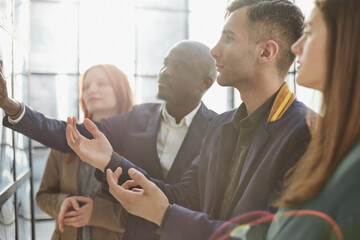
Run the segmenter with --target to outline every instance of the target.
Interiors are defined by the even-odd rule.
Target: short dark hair
[[[273,40],[278,44],[279,50],[277,62],[277,66],[279,73],[285,76],[294,60],[295,56],[291,51],[291,45],[297,41],[302,35],[304,27],[304,16],[300,9],[293,3],[287,0],[233,0],[228,6],[226,16],[227,17],[233,12],[238,9],[248,6],[249,8],[247,13],[249,21],[248,29],[250,40],[256,43],[267,40]]]

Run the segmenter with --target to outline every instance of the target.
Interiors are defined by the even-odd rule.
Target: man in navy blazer
[[[69,145],[86,161],[107,174],[103,176],[103,183],[109,182],[110,193],[131,213],[153,222],[160,226],[161,238],[166,239],[207,239],[227,220],[252,210],[264,210],[275,211],[270,205],[282,189],[282,185],[285,174],[299,159],[305,151],[310,140],[310,133],[306,123],[306,106],[295,99],[284,79],[295,57],[291,52],[290,47],[302,35],[303,25],[303,16],[299,8],[288,0],[235,0],[228,6],[227,21],[224,26],[221,38],[211,52],[215,60],[219,75],[217,80],[220,85],[232,86],[238,89],[243,102],[237,110],[221,114],[212,121],[206,134],[200,154],[178,184],[169,185],[149,177],[146,172],[112,151],[104,135],[98,132],[95,125],[88,121],[84,123],[95,138],[91,140],[85,138],[78,133],[72,120],[68,121],[67,137]]]
[[[99,121],[97,125],[110,141],[114,150],[125,156],[144,169],[153,177],[171,184],[180,182],[182,175],[190,166],[193,159],[198,155],[205,132],[210,122],[217,114],[207,108],[201,101],[202,96],[211,86],[217,76],[214,59],[210,55],[208,47],[201,43],[193,41],[182,41],[172,47],[164,59],[164,64],[159,74],[158,85],[158,98],[165,100],[165,104],[148,103],[134,106],[132,111]],[[63,152],[72,151],[67,144],[65,135],[66,123],[61,121],[51,119],[37,112],[26,106],[24,114],[20,108],[24,107],[12,99],[7,97],[6,86],[2,78],[2,85],[0,106],[10,115],[20,110],[12,119],[19,119],[15,125],[9,122],[9,115],[2,120],[4,125],[29,137],[40,142],[45,145]],[[164,127],[171,128],[164,118],[173,118],[171,122],[188,125],[183,141],[180,141],[179,146],[166,146],[170,147],[177,147],[178,151],[173,154],[173,162],[170,168],[165,171],[158,152],[159,142],[159,133],[163,138],[161,146],[165,152],[166,131],[160,129]],[[157,238],[154,234],[153,224],[135,216],[129,216],[125,233],[125,238],[145,239],[141,234],[145,234],[146,239]],[[83,125],[78,125],[79,130],[85,135],[93,138]]]

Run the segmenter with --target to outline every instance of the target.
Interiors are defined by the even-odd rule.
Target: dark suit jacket
[[[164,178],[157,152],[157,134],[159,129],[161,117],[161,104],[143,104],[135,106],[132,111],[99,121],[97,124],[98,128],[104,133],[112,145],[115,151],[120,153],[127,158],[133,161],[133,163],[144,169],[154,178],[163,180],[167,183],[172,184],[180,181],[182,176],[190,166],[192,161],[199,153],[204,136],[210,122],[217,114],[210,110],[202,103],[200,108],[193,120],[171,168],[167,176]],[[65,132],[66,128],[66,122],[48,118],[26,106],[26,113],[21,121],[15,125],[11,125],[8,121],[7,115],[3,120],[3,125],[23,134],[47,146],[62,152],[71,152],[71,148],[67,145]],[[124,235],[130,238],[132,234],[139,233],[145,234],[145,229],[136,229],[131,216],[128,222],[129,232]],[[77,126],[79,131],[88,138],[92,138],[91,134],[87,131],[83,124]],[[148,240],[151,235],[146,235]],[[139,218],[139,221],[145,221]],[[144,223],[138,223],[139,225]]]
[[[229,111],[220,115],[213,120],[206,134],[200,154],[194,161],[191,167],[185,174],[179,184],[169,185],[157,180],[152,179],[162,190],[172,204],[168,209],[165,216],[161,235],[163,239],[207,239],[222,224],[224,219],[217,219],[221,205],[222,198],[226,185],[228,171],[233,155],[238,133],[232,122],[234,111]],[[253,210],[266,210],[275,211],[269,206],[281,189],[285,173],[301,156],[305,151],[310,140],[310,133],[306,123],[306,109],[305,105],[295,100],[279,120],[267,123],[267,119],[262,119],[256,132],[245,161],[239,183],[225,220],[233,218],[245,212]],[[136,166],[114,153],[112,158],[107,168],[115,169],[120,165],[123,169],[123,174],[119,179],[119,184],[130,178],[126,175],[128,168]],[[189,209],[202,211],[197,212]]]

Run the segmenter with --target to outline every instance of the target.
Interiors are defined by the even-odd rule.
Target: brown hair
[[[282,197],[274,204],[277,206],[290,206],[310,199],[318,193],[343,159],[352,146],[354,142],[360,135],[360,58],[359,60],[360,49],[358,41],[358,36],[360,36],[360,14],[357,12],[360,8],[360,0],[327,0],[325,1],[316,1],[316,5],[322,13],[328,32],[327,46],[328,50],[327,63],[327,74],[324,86],[322,111],[324,114],[323,118],[319,118],[318,126],[315,130],[309,147],[304,155],[292,170],[288,171],[286,185],[287,189],[283,192]]]
[[[90,70],[96,68],[100,68],[103,70],[110,82],[112,87],[114,90],[117,102],[118,110],[118,114],[130,111],[134,104],[134,100],[132,91],[129,84],[127,76],[119,69],[113,65],[109,64],[98,64],[100,65],[95,65],[86,70],[84,74],[80,77],[79,86],[80,99],[79,102],[85,118],[92,118],[92,114],[87,110],[85,102],[83,98],[83,93],[84,81],[87,75]],[[70,154],[66,162],[71,162],[76,156],[75,154]]]
[[[227,10],[226,17],[236,10],[249,5],[248,14],[249,23],[248,25],[248,29],[250,40],[256,43],[267,40],[273,40],[278,44],[279,48],[277,59],[277,68],[280,75],[285,77],[289,69],[295,58],[295,56],[291,50],[291,46],[296,40],[300,38],[303,32],[304,24],[304,17],[300,9],[293,3],[287,0],[235,0],[228,5]]]

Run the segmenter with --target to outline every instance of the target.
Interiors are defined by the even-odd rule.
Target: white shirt
[[[198,103],[200,104],[192,111],[188,114],[177,124],[175,118],[168,113],[164,104],[162,108],[162,115],[161,120],[160,127],[157,138],[157,151],[164,176],[166,176],[170,169],[179,150],[186,135],[190,125],[195,115],[199,109],[202,103]]]
[[[11,116],[8,116],[8,120],[10,124],[14,125],[18,123],[23,117],[25,114],[25,109],[26,109],[24,106],[22,114],[16,119],[14,120],[9,117]]]

